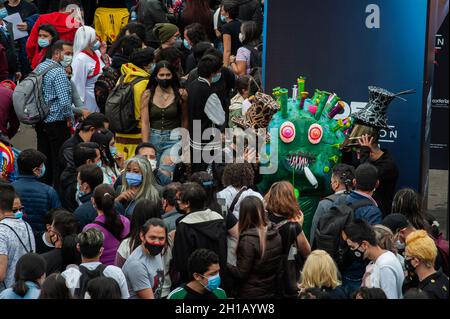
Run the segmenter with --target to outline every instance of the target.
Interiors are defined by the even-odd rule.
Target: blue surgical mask
[[[112,157],[113,155],[113,157],[117,155],[117,148],[114,146],[110,146],[109,148],[111,155]]]
[[[204,287],[208,290],[212,292],[213,291],[219,288],[221,281],[220,275],[219,273],[213,276],[208,277],[208,284]],[[204,276],[203,276],[203,277],[207,278]]]
[[[221,15],[221,20],[224,24],[225,23],[227,22],[226,18],[227,19],[225,16]]]
[[[0,20],[2,20],[9,15],[8,14],[8,13],[6,8],[2,8],[1,10],[0,8]]]
[[[81,191],[80,186],[81,185],[77,183],[76,198],[80,198],[86,195],[87,194],[83,191]]]
[[[127,172],[125,176],[127,183],[130,186],[138,186],[142,184],[142,175],[137,173]]]
[[[219,73],[213,76],[211,81],[213,82],[211,83],[215,83],[217,82],[221,79],[221,75],[223,74]]]
[[[22,219],[23,215],[23,211],[21,210],[19,210],[14,213],[15,217],[15,218],[20,219]]]
[[[41,174],[40,172],[39,178],[41,178],[45,175],[46,169],[45,164],[43,164],[43,166],[41,170]]]
[[[103,164],[102,166],[102,162],[100,159],[100,161],[95,163],[97,167],[102,168]]]
[[[45,48],[49,46],[50,45],[50,41],[46,39],[38,39],[38,46],[42,48]]]
[[[96,41],[91,47],[91,49],[95,51],[100,49],[100,45],[101,46],[99,41]]]
[[[184,46],[186,49],[191,50],[192,48],[192,47],[186,39],[184,39],[183,42]]]

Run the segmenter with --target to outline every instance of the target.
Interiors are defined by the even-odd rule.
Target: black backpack
[[[74,294],[75,297],[79,299],[84,299],[87,288],[88,283],[93,279],[99,277],[104,277],[103,272],[107,266],[108,265],[100,264],[95,269],[91,270],[81,265],[77,267],[81,273],[81,276],[79,280],[79,287],[75,289]]]
[[[344,256],[348,247],[342,236],[342,232],[346,225],[348,225],[353,219],[354,213],[358,208],[374,204],[370,199],[362,199],[362,200],[349,204],[343,204],[337,205],[333,204],[328,213],[321,217],[317,226],[314,237],[313,250],[318,249],[324,250],[337,262],[338,266],[342,265]],[[337,198],[335,194],[325,198],[335,203]]]
[[[262,44],[259,45],[255,47],[249,45],[245,45],[244,48],[248,49],[251,53],[250,60],[250,70],[252,70],[263,67],[262,66]]]
[[[95,84],[95,91],[94,89],[96,101],[101,113],[105,113],[105,105],[109,95],[116,85],[118,80],[120,77],[120,72],[119,72],[110,66],[103,68],[103,73],[99,77]]]
[[[137,120],[135,116],[134,95],[134,91],[133,89],[134,85],[147,78],[139,77],[129,83],[124,83],[124,76],[122,76],[118,84],[114,88],[109,95],[105,105],[105,115],[109,121],[110,124],[109,129],[115,133],[128,134],[136,134],[140,132],[140,129],[138,128],[139,120]]]

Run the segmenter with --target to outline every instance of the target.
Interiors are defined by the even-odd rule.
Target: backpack
[[[328,212],[323,216],[320,219],[317,226],[314,237],[313,250],[318,249],[324,250],[337,262],[338,266],[342,264],[345,251],[347,247],[346,243],[342,237],[342,232],[346,225],[348,225],[353,219],[354,213],[358,208],[369,205],[373,205],[372,201],[365,199],[349,204],[342,204],[338,205],[334,204],[338,196],[332,195],[324,198],[333,202],[333,205]]]
[[[250,70],[253,70],[257,68],[261,68],[262,66],[262,52],[261,48],[262,44],[259,45],[255,47],[249,45],[245,45],[244,48],[248,49],[251,53],[250,60]]]
[[[121,76],[119,82],[110,93],[105,104],[105,115],[108,119],[110,123],[109,129],[115,133],[128,134],[136,134],[140,132],[140,129],[138,128],[139,120],[137,120],[135,116],[134,95],[133,86],[146,78],[142,77],[139,77],[129,83],[124,83],[124,76]]]
[[[79,299],[84,299],[87,288],[89,281],[95,278],[100,277],[104,277],[103,272],[107,266],[108,265],[100,264],[95,269],[91,270],[81,265],[77,267],[81,273],[81,275],[79,281],[79,286],[75,289],[74,294],[75,297]]]
[[[33,71],[23,80],[15,88],[12,98],[15,112],[20,122],[26,124],[36,124],[43,121],[49,115],[50,107],[45,103],[43,93],[43,77],[47,72],[60,66],[57,64],[52,64],[42,71],[40,72]]]
[[[120,73],[110,66],[103,68],[103,73],[99,77],[95,85],[95,97],[96,101],[101,113],[105,113],[105,105],[107,100],[110,93],[114,88],[120,76]]]
[[[300,274],[303,263],[303,259],[298,252],[297,241],[295,230],[295,223],[290,220],[285,220],[273,226],[278,232],[285,224],[289,223],[288,237],[287,242],[291,243],[287,254],[283,254],[279,270],[277,276],[277,281],[278,291],[283,298],[297,298],[298,294],[298,288],[297,284],[300,278]]]

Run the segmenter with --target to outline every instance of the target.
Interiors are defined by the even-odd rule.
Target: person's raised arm
[[[150,123],[149,104],[150,96],[151,94],[149,89],[148,89],[143,92],[143,93],[141,97],[140,107],[141,123],[141,133],[142,137],[141,138],[144,143],[149,141],[150,129]]]

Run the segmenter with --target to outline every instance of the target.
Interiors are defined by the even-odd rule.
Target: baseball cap
[[[395,234],[399,231],[410,226],[410,224],[407,219],[403,214],[395,213],[394,214],[390,214],[384,218],[381,224],[387,227]]]

